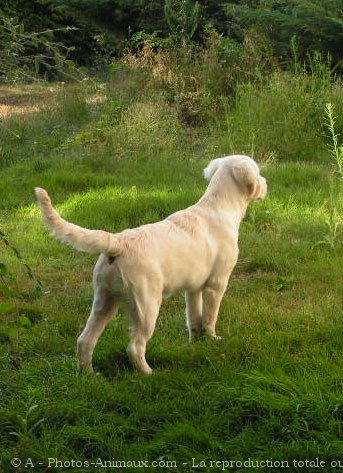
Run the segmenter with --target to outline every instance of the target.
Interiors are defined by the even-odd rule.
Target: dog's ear
[[[224,158],[218,158],[213,160],[212,160],[208,166],[204,169],[204,176],[206,180],[210,181],[210,180],[218,169],[222,166]]]
[[[231,172],[233,177],[236,182],[248,196],[249,199],[253,200],[257,200],[261,190],[261,184],[259,178],[260,177],[253,168],[249,165],[244,165],[240,166],[235,166],[231,167]]]

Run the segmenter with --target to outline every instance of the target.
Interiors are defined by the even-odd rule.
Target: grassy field
[[[212,119],[206,127],[185,126],[177,110],[157,94],[147,98],[131,91],[137,88],[137,78],[116,79],[105,87],[37,87],[29,91],[31,110],[24,108],[21,114],[7,113],[1,124],[0,173],[0,229],[24,259],[20,261],[13,250],[0,239],[0,471],[26,471],[35,465],[34,471],[108,471],[102,462],[91,466],[84,462],[126,461],[115,471],[237,471],[241,472],[300,471],[343,471],[343,422],[342,314],[343,250],[342,228],[343,200],[342,185],[329,154],[322,127],[325,101],[330,99],[340,107],[342,90],[339,85],[317,87],[312,76],[307,83],[285,75],[276,77],[263,89],[245,87],[239,91],[234,108],[226,107],[220,119]],[[148,347],[147,359],[155,371],[149,378],[133,371],[124,352],[129,338],[124,312],[111,322],[97,345],[93,363],[100,376],[79,375],[75,355],[76,340],[89,314],[92,300],[91,275],[96,256],[79,253],[49,237],[34,201],[33,186],[46,187],[63,216],[82,226],[117,231],[160,219],[196,201],[207,187],[201,171],[210,160],[233,152],[255,154],[269,183],[269,198],[250,207],[240,232],[240,256],[221,306],[218,329],[223,341],[202,340],[189,345],[182,294],[163,303],[156,331]],[[39,291],[36,280],[29,276],[24,260],[45,288]],[[14,456],[23,462],[17,469],[10,465]],[[5,89],[15,98],[28,93]]]

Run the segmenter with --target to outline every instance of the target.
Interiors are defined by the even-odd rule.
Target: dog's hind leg
[[[94,296],[92,310],[85,327],[78,339],[77,344],[77,350],[80,370],[87,372],[93,372],[92,361],[92,357],[95,346],[101,334],[110,320],[112,319],[117,312],[119,307],[119,299],[115,296],[101,289],[97,289]]]
[[[185,291],[186,308],[187,326],[188,328],[190,341],[198,337],[202,334],[202,308],[203,304],[201,291],[193,292]]]
[[[128,309],[130,313],[133,323],[130,343],[127,348],[127,352],[130,359],[134,366],[140,371],[146,374],[151,374],[152,370],[145,358],[147,343],[153,334],[158,316],[161,303],[161,300],[158,300],[154,297],[150,297],[147,293],[142,297],[135,297],[128,305]]]

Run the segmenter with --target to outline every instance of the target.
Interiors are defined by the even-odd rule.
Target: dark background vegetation
[[[4,0],[0,9],[0,16],[15,18],[28,33],[73,26],[78,30],[68,31],[57,31],[52,34],[53,39],[75,49],[68,56],[80,66],[97,67],[110,58],[119,56],[132,42],[137,43],[139,38],[148,40],[161,47],[167,45],[169,36],[187,35],[187,29],[182,31],[171,19],[166,4],[177,11],[188,6],[188,13],[193,3],[188,1],[138,0]],[[192,38],[199,43],[204,43],[209,25],[225,37],[241,44],[244,40],[247,29],[253,28],[265,36],[270,42],[274,57],[282,67],[287,67],[291,58],[290,43],[293,36],[297,37],[299,48],[299,57],[305,60],[309,51],[317,51],[325,55],[330,53],[334,65],[340,65],[343,41],[342,4],[341,0],[250,0],[230,2],[219,0],[199,0],[200,13],[192,33]]]

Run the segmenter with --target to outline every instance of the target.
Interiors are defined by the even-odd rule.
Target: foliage
[[[3,15],[0,19],[0,43],[2,47],[0,50],[0,80],[7,82],[27,82],[44,77],[50,80],[55,79],[72,79],[78,77],[80,74],[72,61],[67,59],[68,55],[73,48],[67,47],[62,43],[53,41],[54,33],[62,31],[61,29],[55,30],[47,30],[30,33],[26,31],[23,21],[19,23],[17,18],[10,18]],[[63,31],[69,31],[73,28],[66,27]]]
[[[327,246],[332,250],[335,250],[337,241],[343,234],[343,218],[341,213],[337,211],[336,207],[333,207],[329,212],[326,218],[325,223],[326,225],[325,232],[323,232],[321,239],[314,244],[312,248],[315,248],[322,245]]]
[[[327,103],[325,106],[325,125],[329,134],[330,143],[329,144],[330,153],[334,160],[337,167],[336,171],[337,171],[341,179],[343,179],[343,145],[339,143],[339,136],[336,131],[335,126],[336,122],[335,111],[335,106],[331,103]]]
[[[10,45],[11,37],[15,42],[24,43],[25,49],[21,52],[28,55],[48,53],[49,57],[54,56],[56,47],[60,53],[67,54],[67,59],[76,62],[77,66],[97,67],[104,61],[108,62],[111,49],[113,49],[110,38],[106,38],[106,33],[89,22],[83,22],[67,8],[68,3],[63,4],[42,0],[14,0],[5,3],[0,9],[0,18],[2,25],[0,29],[0,48],[6,50]],[[25,37],[15,38],[14,26],[18,32]],[[11,27],[10,31],[5,28],[9,23]],[[43,74],[47,70],[43,68]],[[49,61],[53,62],[54,58]]]
[[[201,16],[200,4],[197,2],[193,3],[191,0],[165,0],[165,18],[172,34],[178,35],[185,46],[193,37],[200,24]]]
[[[324,56],[329,52],[335,64],[341,60],[341,46],[343,39],[343,31],[341,2],[337,0],[326,1],[322,0],[311,1],[305,0],[283,1],[276,0],[256,1],[251,0],[243,3],[237,2],[225,3],[225,9],[229,20],[237,34],[241,34],[247,28],[253,26],[259,29],[271,39],[275,53],[282,64],[287,64],[290,58],[290,41],[293,36],[297,36],[300,47],[300,56],[303,61],[310,51],[320,51]]]
[[[68,57],[79,65],[99,69],[108,64],[126,50],[132,38],[135,48],[139,44],[138,37],[152,39],[155,47],[166,47],[177,50],[177,44],[193,42],[202,47],[206,42],[208,27],[217,31],[226,39],[242,45],[250,31],[254,30],[259,36],[267,38],[276,61],[284,67],[291,67],[292,60],[291,39],[296,36],[300,62],[307,61],[307,55],[315,50],[321,52],[324,57],[329,53],[332,59],[332,67],[339,70],[341,66],[341,44],[343,40],[342,11],[339,0],[317,0],[313,2],[306,0],[280,0],[233,2],[228,3],[217,0],[200,0],[196,2],[189,0],[170,0],[154,2],[147,0],[53,0],[13,0],[4,4],[0,9],[0,15],[9,21],[15,18],[27,34],[46,31],[52,32],[48,40],[56,44],[62,44],[68,49]],[[0,46],[4,49],[7,44],[0,33]],[[144,46],[144,41],[140,41],[140,46]]]
[[[151,42],[147,41],[142,49],[136,51],[132,50],[123,57],[122,61],[131,69],[147,74],[146,87],[154,90],[158,88],[170,104],[176,104],[183,121],[187,124],[194,126],[203,124],[222,112],[222,98],[233,99],[238,83],[248,83],[255,84],[263,82],[263,75],[271,72],[274,68],[269,46],[265,38],[253,31],[247,32],[245,41],[243,45],[221,35],[213,27],[207,26],[205,44],[201,46],[189,42],[185,48],[170,48],[160,41],[157,51],[155,47],[155,38]]]
[[[271,154],[282,160],[309,160],[314,161],[323,160],[324,155],[328,161],[326,142],[323,136],[323,128],[322,117],[324,104],[329,100],[341,107],[341,83],[339,79],[335,82],[330,74],[330,70],[321,57],[317,56],[312,62],[311,66],[298,69],[296,73],[276,71],[270,75],[269,81],[263,87],[257,87],[247,83],[239,83],[236,92],[236,108],[234,112],[228,111],[229,116],[226,122],[227,130],[227,146],[245,150],[248,154],[253,151],[258,158]],[[342,123],[337,123],[337,127],[342,127]]]

